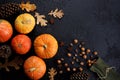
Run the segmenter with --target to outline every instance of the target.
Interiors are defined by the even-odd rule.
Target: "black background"
[[[37,9],[36,11],[42,14],[47,15],[47,13],[51,10],[56,8],[63,9],[64,13],[65,13],[64,17],[60,20],[56,19],[54,25],[50,25],[50,24],[46,27],[42,28],[42,27],[36,25],[34,30],[30,33],[28,35],[32,40],[32,42],[37,35],[44,33],[49,33],[53,35],[58,41],[63,41],[67,44],[73,40],[75,38],[77,38],[82,41],[85,41],[88,47],[92,50],[97,50],[99,53],[99,57],[101,57],[105,62],[111,66],[117,67],[116,68],[116,69],[120,74],[120,0],[30,0],[32,4],[33,3],[35,3],[37,5]],[[0,73],[0,80],[30,80],[25,75],[22,68],[21,69],[17,71],[13,69],[11,72],[5,72],[5,70],[1,70]],[[49,68],[55,66],[54,64],[54,60],[60,56],[56,56],[56,57],[50,60],[45,60],[47,64],[47,68]],[[56,80],[69,80],[69,73],[66,74],[58,76],[58,79],[56,76]],[[19,3],[22,1],[14,0],[0,0],[0,4],[6,3],[9,2],[14,2]],[[48,80],[48,76],[47,71],[45,75],[42,79],[43,80]],[[8,19],[13,25],[15,17],[10,18]],[[96,80],[95,76],[96,75],[91,72],[93,75],[89,80]],[[31,50],[27,56],[27,57],[31,55],[34,51],[32,48]],[[57,54],[60,55],[60,49]],[[17,34],[16,33],[15,31],[13,36]]]

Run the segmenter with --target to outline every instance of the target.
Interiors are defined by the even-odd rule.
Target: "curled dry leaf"
[[[25,3],[23,2],[19,5],[22,10],[24,10],[24,8],[27,12],[34,11],[36,9],[36,5],[34,4],[30,4],[29,0],[28,2]]]
[[[47,26],[48,21],[44,19],[46,18],[45,15],[40,15],[39,13],[35,12],[35,16],[37,19],[37,23],[35,24],[40,24],[42,26]]]
[[[58,9],[57,7],[54,11],[52,10],[47,14],[54,17],[55,18],[59,18],[60,20],[63,16],[64,15],[63,10],[58,10]]]
[[[51,76],[49,76],[50,80],[54,80],[54,77],[57,73],[56,69],[52,68],[48,70],[50,71],[47,73]]]
[[[0,61],[0,69],[5,68],[7,72],[8,71],[9,73],[10,69],[7,67],[13,67],[17,70],[21,68],[20,67],[19,65],[22,65],[23,61],[18,55],[17,57],[15,57],[12,61],[8,62],[8,59],[6,59],[4,64],[3,65]]]

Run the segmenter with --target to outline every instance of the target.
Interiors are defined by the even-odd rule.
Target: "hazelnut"
[[[89,68],[92,64],[90,63],[88,64]]]
[[[59,73],[62,74],[63,72],[64,71],[60,70]]]
[[[83,69],[81,66],[79,69],[82,73]]]
[[[68,65],[68,63],[65,63],[64,66],[67,67]]]
[[[92,50],[88,49],[87,48],[86,53],[90,53],[91,51]]]
[[[77,44],[78,43],[78,39],[74,39],[74,44]]]
[[[80,50],[85,51],[85,48],[83,47],[80,48],[82,49]]]
[[[67,71],[70,71],[70,68],[68,66]]]
[[[73,45],[73,43],[70,43],[71,48]]]
[[[87,63],[91,63],[91,60],[88,60]]]
[[[79,55],[82,56],[81,52]]]
[[[84,55],[85,53],[86,52],[82,51],[81,54]]]
[[[82,45],[85,45],[85,42],[83,41],[79,43]]]
[[[64,58],[61,58],[62,61],[64,61]]]
[[[83,46],[81,44],[77,47],[81,48]]]
[[[76,71],[78,69],[74,68],[73,67],[73,71]]]
[[[83,58],[86,59],[87,59],[87,55],[83,55]]]
[[[98,52],[96,51],[92,53],[95,55],[98,55]]]
[[[75,60],[76,58],[74,55],[73,59]]]
[[[81,64],[83,67],[84,63],[85,62],[80,62],[80,66]]]
[[[79,59],[76,59],[76,62],[79,62]]]
[[[71,53],[66,54],[69,56],[67,57],[71,57],[72,56]]]
[[[61,60],[57,60],[57,63],[60,64],[61,64]]]
[[[72,61],[71,64],[74,64],[76,62]]]
[[[75,54],[75,58],[76,57],[79,55]]]

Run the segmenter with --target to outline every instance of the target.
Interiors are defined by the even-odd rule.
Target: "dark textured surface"
[[[39,27],[41,26],[36,26],[35,29],[27,36],[30,36],[32,40],[38,35],[42,33],[49,33],[56,37],[56,38],[59,42],[61,40],[66,42],[67,43],[68,43],[75,38],[77,38],[82,41],[86,41],[87,46],[91,49],[93,50],[97,50],[99,53],[99,57],[103,58],[103,60],[111,66],[117,67],[116,68],[116,69],[120,74],[120,8],[120,0],[31,0],[31,2],[36,4],[38,8],[37,7],[37,12],[47,15],[47,13],[51,10],[56,8],[63,9],[65,16],[60,20],[56,20],[54,25],[48,25],[47,27],[43,28]],[[12,72],[8,73],[7,73],[4,71],[0,71],[0,80],[27,80],[27,78],[22,71],[22,69],[18,71],[17,72],[13,70]],[[68,80],[69,74],[70,73],[63,75],[57,77],[61,77],[61,79],[56,78],[56,80]],[[0,3],[12,2],[16,2],[18,3],[22,1],[14,0],[1,0]],[[54,60],[55,59],[51,59],[53,60],[47,61],[48,67],[50,67],[54,66]],[[43,79],[44,80],[48,80],[48,74],[46,74]],[[93,75],[90,80],[96,80]],[[62,54],[60,52],[60,50],[58,54]],[[33,50],[30,51],[33,52]],[[53,64],[53,65],[49,65],[52,64]]]

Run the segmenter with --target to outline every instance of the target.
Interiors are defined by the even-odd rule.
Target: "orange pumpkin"
[[[31,39],[27,36],[22,34],[18,34],[20,35],[17,35],[12,39],[11,44],[12,47],[15,52],[19,54],[25,54],[30,50],[31,46]]]
[[[34,41],[34,48],[35,52],[38,56],[42,58],[47,59],[54,57],[57,52],[58,48],[58,42],[57,41],[52,35],[48,34],[43,34],[41,35],[40,35],[37,37],[36,38]]]
[[[2,19],[0,19],[0,42],[2,43],[8,41],[11,37],[13,33],[12,25],[7,21]]]
[[[44,61],[40,58],[36,56],[33,56],[29,57],[29,58],[25,60],[24,64],[23,68],[24,66],[24,70],[26,74],[30,79],[37,80],[43,77],[46,71],[46,65]]]
[[[21,14],[16,18],[15,23],[15,29],[20,33],[27,34],[31,32],[34,28],[35,24],[35,19],[32,15],[28,13],[23,13],[25,14]]]

